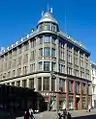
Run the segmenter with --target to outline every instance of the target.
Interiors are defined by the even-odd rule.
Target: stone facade
[[[60,31],[58,22],[56,21],[50,12],[46,12],[38,23],[36,29],[26,36],[19,41],[9,47],[1,54],[0,59],[0,83],[8,85],[26,87],[31,88],[35,88],[35,90],[39,92],[45,97],[45,101],[48,107],[47,109],[56,110],[58,110],[66,107],[68,109],[80,109],[87,108],[88,104],[91,103],[91,99],[92,95],[91,88],[92,87],[90,77],[90,64],[89,60],[90,54],[82,45],[78,43],[72,38],[65,34]]]
[[[91,63],[91,74],[92,88],[92,105],[95,109],[96,107],[96,63],[92,62]]]

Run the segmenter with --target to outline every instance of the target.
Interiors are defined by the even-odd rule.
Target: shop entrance
[[[80,109],[79,108],[79,105],[80,97],[76,97],[76,110]]]

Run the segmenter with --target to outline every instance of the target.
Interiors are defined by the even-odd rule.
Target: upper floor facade
[[[42,71],[53,72],[53,71],[65,74],[74,76],[79,77],[83,79],[90,80],[90,64],[89,60],[90,54],[82,45],[78,43],[70,37],[67,35],[61,32],[59,26],[58,22],[55,19],[50,12],[46,12],[39,21],[36,27],[37,28],[25,37],[15,43],[15,45],[13,44],[4,51],[0,56],[0,80],[4,80],[32,73],[40,72]]]

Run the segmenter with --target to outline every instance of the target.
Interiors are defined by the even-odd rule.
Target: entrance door
[[[78,97],[76,97],[76,107],[77,111],[79,108],[79,104],[80,98]]]

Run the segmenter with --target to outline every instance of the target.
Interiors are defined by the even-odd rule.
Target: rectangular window
[[[52,78],[51,81],[52,85],[51,83],[51,87],[52,91],[55,91],[55,78]]]
[[[12,82],[11,85],[14,86],[15,86],[15,82]]]
[[[50,37],[49,36],[45,36],[44,39],[44,43],[50,43]]]
[[[68,91],[71,93],[73,93],[73,81],[68,81]],[[74,88],[75,88],[75,87],[74,86]]]
[[[35,49],[33,52],[32,50],[30,57],[30,61],[35,61],[36,51]]]
[[[35,71],[35,62],[34,64],[30,64],[30,71],[31,73]]]
[[[17,81],[16,84],[17,87],[20,87],[20,81]]]
[[[38,90],[41,91],[42,89],[42,78],[38,78]]]
[[[24,51],[27,51],[29,48],[29,43],[28,42],[24,44]]]
[[[23,88],[27,87],[27,80],[22,80],[22,87],[25,87]]]
[[[52,48],[52,57],[55,57],[55,49]]]
[[[18,64],[16,65],[21,65],[22,56],[19,56],[18,59]]]
[[[21,54],[22,52],[22,46],[21,44],[18,48],[18,53]]]
[[[17,71],[17,76],[20,76],[21,74],[21,68],[18,68]]]
[[[52,71],[56,71],[56,63],[54,62],[52,62]]]
[[[23,74],[27,74],[28,68],[28,66],[24,66],[23,69]]]
[[[49,77],[44,77],[43,80],[43,90],[49,90]]]
[[[7,77],[10,78],[10,72],[9,70]]]
[[[42,57],[43,55],[43,48],[40,48],[39,51],[39,56]]]
[[[34,78],[30,79],[29,80],[29,88],[34,89]]]
[[[15,77],[15,70],[13,70],[13,72],[12,76]]]
[[[63,79],[59,79],[59,90],[63,92],[65,91],[65,80]]]
[[[39,64],[39,70],[42,70],[42,62],[37,63]]]
[[[23,61],[24,63],[28,63],[28,54],[25,54],[24,57]]]
[[[50,48],[46,47],[45,49],[44,47],[44,56],[46,57],[50,57]]]
[[[45,61],[44,64],[44,71],[50,71],[50,62],[49,61]]]

